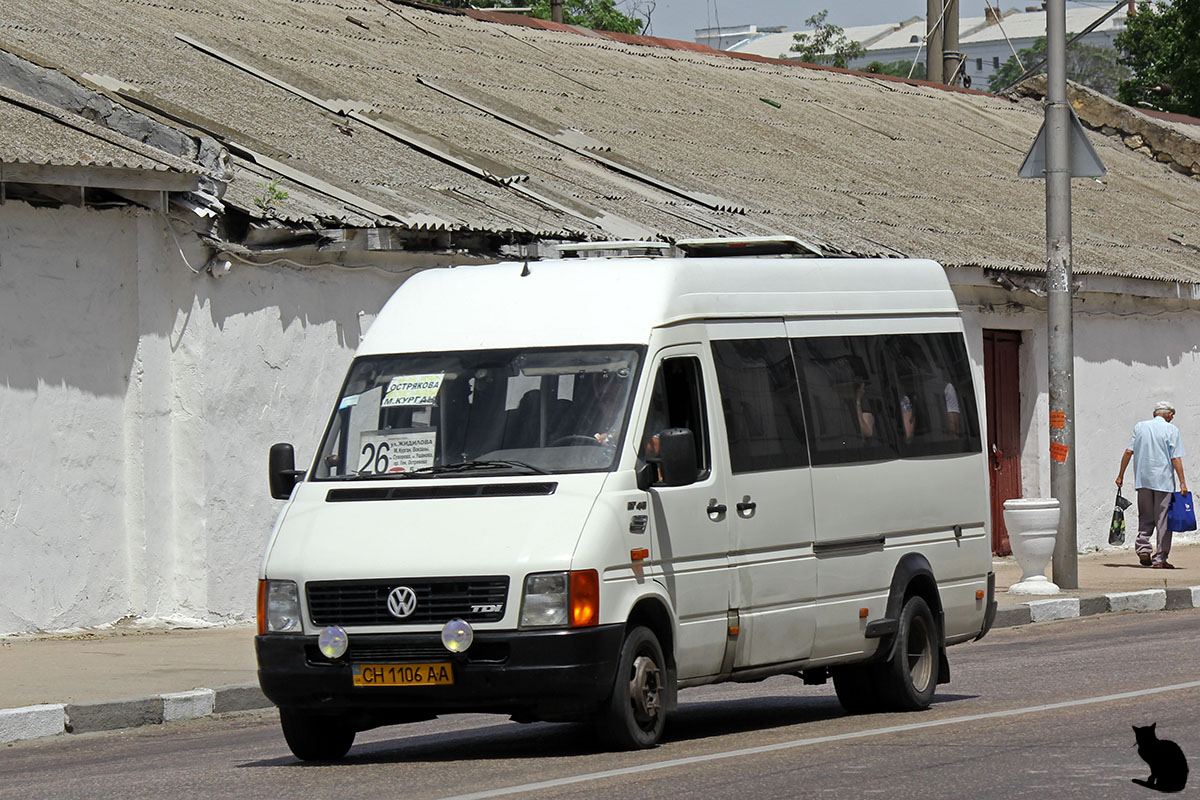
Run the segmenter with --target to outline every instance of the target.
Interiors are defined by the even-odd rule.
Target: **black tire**
[[[914,595],[906,601],[902,610],[891,659],[878,665],[879,669],[878,687],[881,699],[888,708],[899,711],[925,710],[931,704],[938,681],[939,663],[939,634],[932,612],[924,599]]]
[[[599,716],[598,726],[601,736],[612,746],[619,749],[645,749],[655,746],[660,739],[664,728],[666,713],[663,703],[665,693],[664,684],[667,679],[666,664],[662,649],[656,636],[648,627],[636,627],[627,635],[622,646],[612,692]]]
[[[289,748],[296,757],[304,761],[336,761],[346,755],[353,743],[356,731],[340,718],[332,715],[321,715],[297,709],[281,708],[279,712],[282,730]]]
[[[862,714],[873,713],[880,710],[880,698],[877,690],[879,678],[874,664],[856,664],[830,669],[837,697],[844,710],[849,714]]]

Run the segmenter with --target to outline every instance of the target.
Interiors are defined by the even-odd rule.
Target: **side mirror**
[[[670,428],[658,433],[658,456],[647,460],[657,464],[659,479],[655,485],[669,487],[690,485],[696,481],[698,470],[694,436],[691,430],[684,428]]]
[[[275,499],[287,499],[298,482],[303,479],[305,472],[295,469],[294,447],[289,443],[276,443],[271,446],[269,453],[269,481],[271,496]]]

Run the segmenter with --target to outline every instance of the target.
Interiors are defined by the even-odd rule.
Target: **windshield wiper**
[[[403,474],[414,475],[433,475],[464,472],[480,469],[518,468],[539,474],[551,474],[549,471],[522,461],[512,460],[469,460],[455,463],[420,468]]]

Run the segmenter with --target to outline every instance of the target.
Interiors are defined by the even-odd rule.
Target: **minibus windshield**
[[[629,415],[629,406],[644,348],[607,347],[492,350],[360,357],[353,363],[323,443],[313,475],[316,480],[478,477],[482,474],[533,474],[613,470]]]

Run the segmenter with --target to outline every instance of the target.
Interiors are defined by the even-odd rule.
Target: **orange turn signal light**
[[[980,600],[984,599],[986,593],[982,590],[977,590],[976,595],[976,600]]]
[[[649,558],[649,552],[648,548],[639,548],[630,550],[630,557],[633,562],[639,562]]]
[[[859,615],[860,619],[866,619],[869,615],[869,608],[859,608]]]
[[[728,628],[728,636],[731,638],[735,638],[739,635],[740,631],[740,625],[729,625]]]
[[[575,627],[593,626],[598,624],[599,614],[599,579],[597,570],[584,570],[569,572],[570,626]]]
[[[257,614],[257,630],[259,635],[264,635],[266,632],[267,616],[266,611],[267,595],[266,586],[266,580],[259,579],[258,583],[256,608]]]

